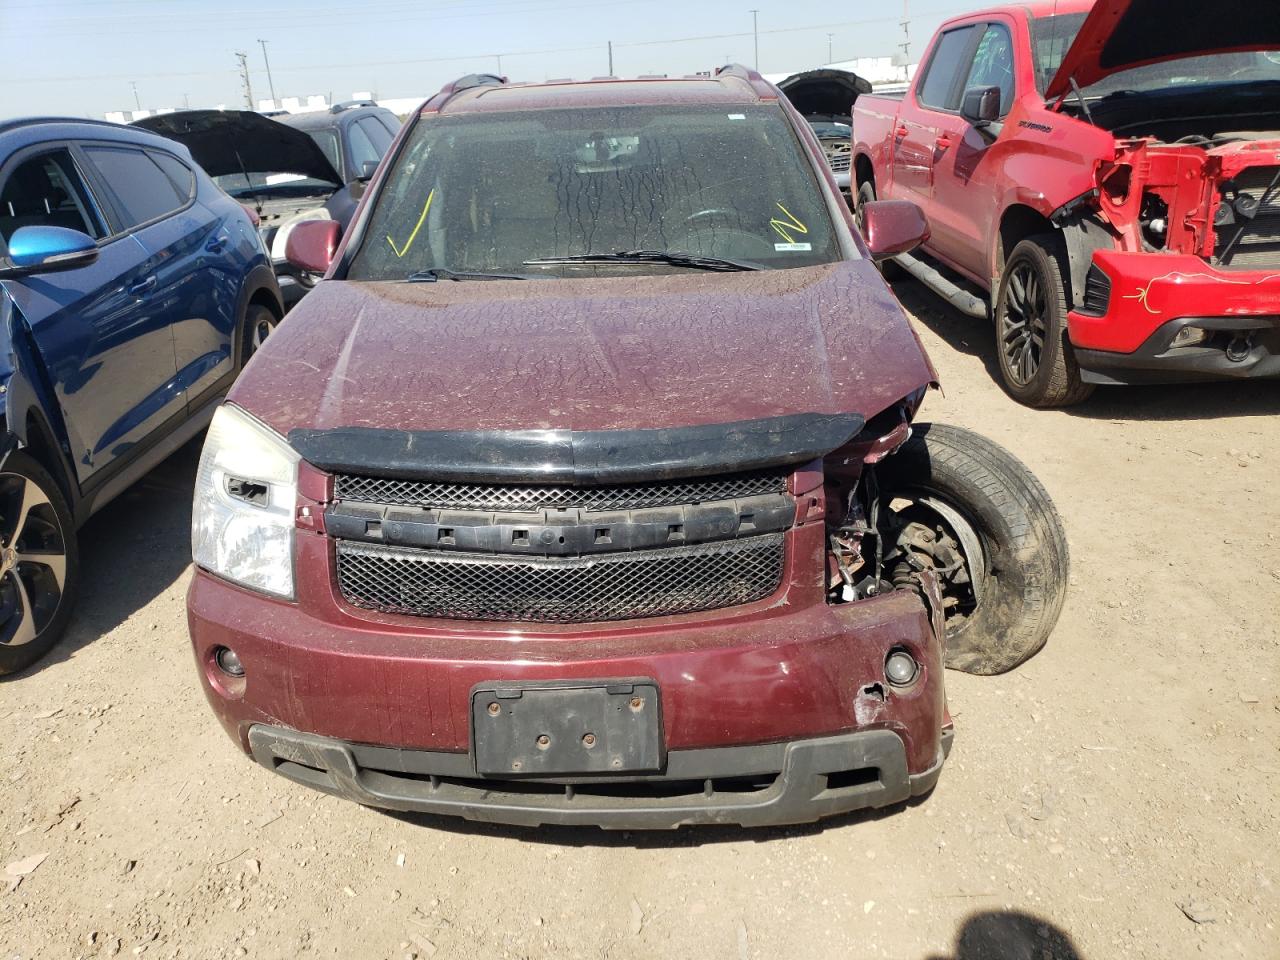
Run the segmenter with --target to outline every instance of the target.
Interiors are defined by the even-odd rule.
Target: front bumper
[[[662,777],[716,779],[709,772],[679,764],[692,752],[738,748],[784,750],[787,744],[878,732],[874,769],[890,770],[885,751],[899,756],[871,802],[861,793],[836,796],[809,789],[827,761],[809,763],[804,787],[793,777],[743,814],[743,822],[782,822],[778,816],[812,819],[830,812],[906,799],[917,784],[931,783],[942,754],[943,731],[951,726],[945,703],[940,621],[913,592],[897,592],[837,607],[822,600],[823,524],[817,523],[791,531],[786,577],[778,595],[741,607],[651,620],[555,627],[520,624],[466,623],[377,614],[346,606],[335,587],[330,539],[300,531],[297,537],[298,603],[261,597],[197,569],[187,598],[192,645],[206,696],[227,733],[246,752],[261,756],[252,739],[255,730],[300,731],[328,744],[367,745],[430,761],[419,773],[479,780],[473,758],[470,696],[479,683],[544,684],[550,681],[643,677],[654,681],[661,697],[661,733],[667,762]],[[357,751],[350,762],[331,752],[317,770],[338,770],[347,794],[363,782],[364,802],[393,806],[415,799],[400,787],[360,773],[366,765]],[[684,811],[657,810],[641,795],[625,807],[659,825],[726,819],[715,803]],[[908,688],[893,688],[884,677],[885,658],[895,647],[907,649],[921,666],[918,680]],[[234,650],[245,667],[245,678],[233,682],[219,672],[214,659],[220,645]],[[727,767],[718,777],[773,773],[754,761],[739,773]],[[460,812],[476,805],[462,792],[445,805]],[[575,806],[586,819],[546,822],[590,822],[600,807]],[[846,750],[839,770],[859,769]],[[505,818],[509,806],[497,804],[488,817]],[[813,815],[794,812],[804,792],[803,804]],[[518,822],[536,822],[531,812]]]
[[[934,765],[914,775],[908,771],[903,741],[890,730],[871,730],[825,738],[754,746],[671,752],[663,775],[626,779],[497,781],[477,778],[466,755],[368,747],[266,725],[253,725],[248,734],[254,760],[291,780],[367,806],[526,826],[557,825],[594,825],[609,829],[667,829],[696,824],[732,824],[748,827],[811,822],[826,816],[896,804],[928,792],[935,785],[952,741],[950,729],[943,736]]]
[[[1078,308],[1068,316],[1069,336],[1087,383],[1118,384],[1280,377],[1280,272],[1218,270],[1196,256],[1099,251],[1094,254],[1093,275],[1106,278],[1102,285],[1091,279],[1089,286],[1091,313]],[[1212,331],[1210,341],[1196,346],[1173,346],[1175,336],[1188,325]],[[1229,356],[1226,347],[1234,342],[1237,348]],[[1097,293],[1109,284],[1108,293]]]

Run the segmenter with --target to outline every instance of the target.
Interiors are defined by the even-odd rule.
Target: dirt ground
[[[1058,503],[1071,539],[1073,570],[1068,606],[1044,653],[1002,678],[947,677],[958,739],[935,793],[907,809],[761,833],[707,828],[660,834],[508,829],[374,812],[294,786],[245,760],[219,730],[198,689],[184,622],[190,488],[196,455],[187,449],[94,519],[84,533],[87,588],[69,637],[43,665],[0,684],[0,865],[48,854],[15,890],[0,885],[0,959],[93,957],[612,958],[1034,958],[1280,958],[1280,426],[1280,385],[1266,384],[1100,391],[1089,404],[1068,412],[1034,412],[1012,405],[995,385],[989,333],[906,282],[899,288],[941,373],[946,393],[929,398],[921,418],[966,424],[1007,445],[1038,473]]]

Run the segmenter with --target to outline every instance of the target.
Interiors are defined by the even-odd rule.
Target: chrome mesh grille
[[[355,606],[387,613],[449,619],[557,623],[601,622],[681,614],[751,603],[771,595],[781,585],[785,536],[778,534],[706,545],[567,559],[512,558],[369,546],[343,541],[337,543],[338,584],[345,599]]]
[[[611,511],[712,502],[785,492],[788,471],[758,471],[745,473],[638,484],[591,487],[581,486],[525,485],[451,483],[344,475],[335,477],[335,495],[338,500],[433,509],[529,513],[558,508],[577,508],[592,511]]]
[[[850,141],[823,141],[822,145],[830,168],[834,172],[848,172],[851,168],[852,153]]]

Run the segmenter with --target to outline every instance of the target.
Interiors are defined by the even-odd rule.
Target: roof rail
[[[508,85],[507,77],[484,73],[466,75],[446,85],[424,105],[423,112],[432,113],[438,112],[454,97],[466,91],[480,87]]]
[[[771,84],[757,71],[741,64],[727,64],[716,69],[714,74],[716,77],[729,76],[742,80],[752,87],[761,99],[778,99],[777,89]]]

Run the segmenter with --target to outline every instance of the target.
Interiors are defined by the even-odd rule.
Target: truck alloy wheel
[[[251,305],[247,308],[245,327],[245,344],[244,357],[246,361],[264,345],[265,341],[274,331],[279,322],[276,316],[268,308],[258,305]]]
[[[946,666],[974,674],[996,674],[1010,670],[1041,650],[1057,620],[1067,593],[1069,559],[1065,531],[1050,497],[1034,475],[1019,461],[995,443],[961,428],[937,424],[917,424],[910,440],[876,469],[886,542],[885,572],[898,586],[906,585],[915,570],[932,569],[939,577],[947,628]]]
[[[1049,234],[1023,240],[1013,250],[1003,270],[995,307],[998,364],[1006,390],[1016,400],[1031,407],[1058,407],[1081,402],[1091,394],[1092,386],[1081,381],[1079,369],[1067,336],[1068,305],[1064,277],[1068,274],[1060,237]]]
[[[13,452],[0,470],[0,675],[17,671],[41,657],[57,640],[67,624],[78,579],[78,555],[72,520],[64,499],[53,480],[35,460],[20,452]]]

